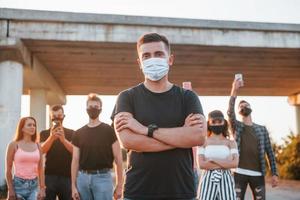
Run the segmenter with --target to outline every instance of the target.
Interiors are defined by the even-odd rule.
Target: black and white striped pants
[[[236,200],[236,195],[234,181],[233,177],[231,174],[230,170],[223,170],[219,169],[217,170],[205,170],[201,177],[200,184],[199,199],[202,200],[216,200],[214,199],[223,200]]]

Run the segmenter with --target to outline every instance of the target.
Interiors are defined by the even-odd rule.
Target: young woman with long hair
[[[208,137],[204,145],[198,148],[198,160],[200,169],[205,170],[201,177],[200,184],[200,190],[199,194],[200,200],[236,200],[236,196],[234,184],[234,180],[231,173],[230,169],[238,167],[238,155],[237,146],[235,141],[229,139],[228,129],[228,125],[226,121],[222,112],[218,110],[215,110],[209,113],[207,125],[208,129]]]
[[[42,155],[39,144],[37,142],[37,137],[36,120],[32,117],[25,117],[20,119],[16,130],[15,139],[9,144],[7,148],[6,159],[6,178],[8,189],[8,194],[7,199],[10,200],[22,199],[23,200],[30,200],[43,199],[45,196],[45,191],[44,172]],[[14,177],[12,172],[14,166]]]

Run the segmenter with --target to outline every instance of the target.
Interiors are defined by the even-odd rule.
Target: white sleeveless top
[[[232,154],[238,154],[238,150],[235,148],[230,149],[228,146],[224,145],[208,145],[204,147],[198,147],[197,155],[204,155],[205,158],[218,159],[225,159]]]

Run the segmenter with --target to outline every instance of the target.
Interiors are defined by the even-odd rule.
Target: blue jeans
[[[77,183],[78,191],[80,195],[80,198],[84,200],[112,200],[113,194],[113,188],[112,177],[110,172],[95,174],[90,174],[84,173],[79,171],[79,173],[77,179]]]
[[[45,179],[46,187],[46,196],[45,200],[56,200],[56,198],[57,196],[59,200],[70,200],[72,199],[71,192],[71,182],[70,177],[59,176],[53,175],[46,175]]]
[[[13,185],[15,193],[17,198],[23,200],[36,200],[37,198],[38,183],[38,179],[37,178],[33,179],[23,179],[18,177],[14,177],[13,181]]]

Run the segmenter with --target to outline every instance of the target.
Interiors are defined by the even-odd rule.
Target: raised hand
[[[231,96],[235,96],[237,95],[237,91],[242,87],[244,86],[244,81],[239,78],[240,79],[234,79],[233,83],[232,84]]]

